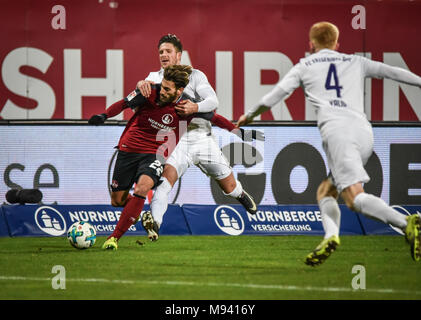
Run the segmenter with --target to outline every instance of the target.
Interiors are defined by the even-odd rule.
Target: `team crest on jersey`
[[[165,124],[169,124],[173,122],[173,116],[170,114],[165,114],[164,116],[163,114],[162,121]]]

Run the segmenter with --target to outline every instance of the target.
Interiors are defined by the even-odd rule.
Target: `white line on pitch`
[[[355,292],[386,293],[408,294],[421,295],[421,291],[416,291],[393,289],[371,289],[355,290],[351,288],[339,287],[319,287],[305,286],[283,285],[248,284],[234,283],[222,283],[210,282],[206,283],[200,282],[174,281],[152,281],[144,280],[146,281],[130,280],[118,280],[98,278],[66,278],[66,281],[73,282],[88,282],[124,284],[153,285],[193,286],[201,286],[224,287],[237,287],[241,288],[264,289],[278,290],[295,291],[311,291],[334,292]],[[51,281],[51,278],[32,277],[12,276],[0,276],[0,280],[23,281]]]

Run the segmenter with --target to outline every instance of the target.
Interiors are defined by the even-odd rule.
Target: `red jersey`
[[[125,108],[130,107],[136,110],[128,122],[120,138],[118,145],[118,149],[125,152],[158,154],[167,158],[174,149],[179,140],[180,136],[183,134],[191,120],[195,117],[201,117],[211,121],[221,127],[230,131],[236,128],[230,121],[212,112],[206,113],[198,113],[185,117],[179,116],[174,108],[177,103],[172,103],[162,106],[158,105],[160,88],[160,84],[152,86],[151,94],[148,98],[144,98],[137,89],[126,98],[113,105],[107,109],[106,113],[108,117],[114,116],[120,112]],[[182,97],[182,99],[187,98],[192,99],[189,97]]]

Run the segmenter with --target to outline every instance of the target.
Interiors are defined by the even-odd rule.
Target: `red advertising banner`
[[[361,53],[373,59],[404,68],[421,76],[421,69],[419,32],[421,28],[421,1],[338,1],[240,0],[224,1],[198,0],[162,1],[108,0],[13,0],[1,0],[0,25],[2,44],[0,48],[0,119],[88,119],[92,114],[102,112],[107,106],[129,93],[140,79],[144,79],[150,72],[160,70],[157,45],[160,36],[173,32],[182,40],[184,49],[182,61],[204,72],[217,93],[220,102],[219,113],[234,120],[255,103],[279,81],[282,77],[308,50],[308,32],[311,25],[319,21],[330,21],[340,28],[340,51],[347,53]],[[365,110],[370,120],[417,121],[421,120],[421,89],[389,80],[371,79],[366,82]],[[315,120],[314,111],[305,100],[303,92],[300,88],[280,106],[260,116],[264,120]],[[125,120],[131,115],[128,110],[124,115]]]

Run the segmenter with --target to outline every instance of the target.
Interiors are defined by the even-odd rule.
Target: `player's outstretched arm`
[[[365,75],[369,77],[380,78],[385,78],[397,81],[403,83],[415,86],[421,87],[421,77],[410,71],[399,67],[391,66],[381,62],[375,61],[365,58],[361,58],[364,66]]]
[[[94,125],[99,125],[104,123],[107,118],[106,112],[101,114],[93,115],[88,121],[89,124]]]
[[[212,122],[212,123],[221,128],[225,129],[238,136],[243,140],[246,141],[259,140],[264,141],[265,139],[264,134],[257,130],[252,129],[250,130],[246,130],[241,128],[237,128],[231,121],[224,117],[214,112],[209,112],[205,113],[196,113],[194,117],[200,117]]]
[[[237,123],[237,128],[248,124],[252,122],[255,117],[261,114],[275,106],[276,104],[285,99],[299,86],[301,82],[300,71],[300,65],[298,64],[291,68],[288,72],[272,90],[262,97],[260,101],[255,105],[246,113],[242,115],[239,119]]]
[[[113,117],[121,113],[125,109],[129,107],[135,110],[139,106],[144,104],[146,100],[141,94],[139,89],[136,89],[132,92],[125,98],[116,102],[106,109],[105,113],[94,115],[89,119],[88,123],[94,125],[99,125],[104,123],[106,119]]]
[[[116,102],[109,107],[107,108],[105,112],[100,114],[94,115],[89,119],[88,123],[92,125],[99,125],[104,123],[107,118],[113,117],[117,115],[121,112],[127,107],[124,99],[123,99]]]
[[[270,109],[270,107],[263,105],[257,105],[256,107],[251,110],[247,113],[240,116],[239,120],[237,122],[237,127],[248,125],[248,124],[253,122],[254,117]]]

